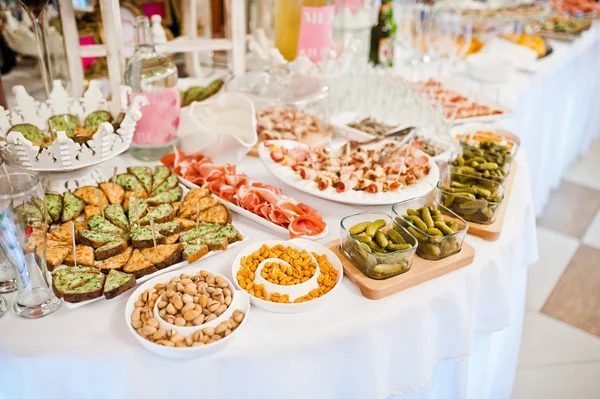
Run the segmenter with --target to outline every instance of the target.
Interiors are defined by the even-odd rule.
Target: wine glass
[[[48,98],[52,85],[52,72],[50,66],[50,55],[46,39],[44,15],[44,10],[49,2],[49,0],[19,0],[20,3],[26,14],[31,18],[32,22],[33,31],[35,35],[42,78],[46,95]]]

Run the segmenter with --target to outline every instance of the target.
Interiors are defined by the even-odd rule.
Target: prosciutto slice
[[[235,165],[215,165],[210,158],[201,154],[193,155],[187,155],[176,147],[174,153],[161,158],[162,163],[172,168],[173,172],[190,182],[209,189],[211,193],[225,201],[232,203],[257,215],[275,224],[288,229],[291,237],[313,236],[321,234],[327,226],[322,217],[321,213],[309,206],[284,195],[280,188],[259,182],[254,182],[245,174],[237,172]],[[294,154],[295,159],[306,160],[307,154],[300,151]]]

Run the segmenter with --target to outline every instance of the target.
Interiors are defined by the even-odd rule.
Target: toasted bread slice
[[[118,239],[114,234],[106,233],[100,231],[84,230],[80,230],[78,233],[78,240],[81,244],[90,246],[96,249],[101,247],[113,241],[117,241]]]
[[[126,273],[115,270],[110,270],[106,278],[104,286],[104,295],[107,299],[111,299],[123,293],[132,288],[136,286],[136,280],[133,274]]]
[[[141,278],[142,276],[150,274],[158,271],[154,264],[148,261],[142,254],[139,249],[134,249],[132,255],[125,266],[124,265],[123,271],[127,273],[132,273],[137,278]]]
[[[109,203],[107,198],[103,191],[97,187],[89,186],[79,188],[73,192],[74,195],[84,201],[89,205],[93,205],[102,206],[104,209]]]
[[[57,239],[70,243],[72,242],[70,222],[67,222],[55,227],[50,229],[49,233]],[[77,241],[78,235],[79,230],[87,230],[88,227],[86,221],[74,221],[75,227],[75,236]]]
[[[169,167],[163,165],[159,165],[154,168],[154,171],[152,187],[150,191],[150,192],[154,192],[159,186],[165,182],[167,178],[171,175],[171,171]]]
[[[200,212],[200,220],[204,222],[215,223],[222,224],[220,225],[230,224],[232,220],[231,214],[229,210],[224,204],[219,204],[204,210]]]
[[[171,204],[173,207],[176,214],[178,214],[178,213],[181,207],[182,203],[183,202],[177,201],[176,202],[172,202]]]
[[[130,206],[129,208],[130,201],[131,203],[131,198],[135,198],[144,199],[148,197],[148,195],[145,191],[141,190],[139,191],[126,191],[125,193],[124,200],[122,205],[125,212],[129,212]]]
[[[162,204],[176,202],[180,201],[183,191],[181,187],[175,187],[175,188],[157,195],[148,198],[147,200],[148,204],[154,206]]]
[[[228,248],[228,243],[229,245],[227,238],[223,237],[211,237],[213,238],[201,239],[206,245],[208,245],[210,251],[225,250]]]
[[[124,199],[125,191],[122,186],[115,183],[109,182],[103,182],[99,184],[100,188],[105,194],[111,204],[121,204]]]
[[[43,241],[44,233],[43,229],[38,229],[34,228],[31,233],[26,242],[23,246],[23,250],[25,254],[33,253]],[[51,234],[50,237],[54,237]]]
[[[139,181],[134,175],[130,174],[120,174],[116,176],[116,183],[124,188],[125,191],[145,191],[142,185]]]
[[[74,129],[74,130],[72,138],[74,142],[81,144],[85,143],[90,140],[93,136],[95,134],[96,130],[90,130],[83,128],[78,127]]]
[[[183,202],[183,205],[194,204],[196,203],[202,198],[210,196],[210,190],[205,188],[192,188],[186,195]]]
[[[142,185],[146,192],[150,193],[152,191],[153,177],[153,173],[151,168],[147,166],[135,166],[127,168],[128,173],[136,177],[137,179]]]
[[[156,223],[164,223],[170,221],[175,217],[175,213],[173,207],[169,204],[162,204],[147,213],[144,217],[139,220],[140,225],[149,225],[151,219]]]
[[[243,238],[239,231],[233,226],[233,225],[230,224],[222,226],[216,233],[214,237],[219,238],[223,237],[227,238],[229,244],[231,244],[235,242],[243,240]]]
[[[61,245],[61,246],[46,247],[46,259],[47,267],[49,271],[53,271],[57,266],[61,265],[68,254],[72,252],[72,248],[69,246],[65,246]]]
[[[84,216],[86,220],[86,221],[95,215],[102,215],[102,211],[100,207],[96,205],[86,205],[84,209]]]
[[[202,197],[197,202],[193,203],[186,203],[185,200],[179,211],[179,217],[186,218],[191,220],[195,220],[196,216],[196,212],[198,208],[201,212],[205,210],[218,204],[217,200],[211,197]]]
[[[25,224],[26,226],[30,226],[38,228],[42,226],[42,213],[38,207],[32,202],[28,202],[20,205],[15,208],[15,212],[18,217],[19,221]]]
[[[193,229],[180,234],[180,242],[186,242],[194,240],[201,238],[213,237],[219,230],[221,226],[217,224],[209,223],[200,223],[197,227]]]
[[[176,263],[180,260],[183,249],[182,244],[173,244],[169,245],[160,245],[155,249],[154,247],[143,249],[141,251],[145,258],[152,263],[159,269],[165,268]]]
[[[153,195],[157,195],[170,190],[178,186],[179,181],[176,175],[175,174],[171,174],[163,183],[153,190],[152,196]]]
[[[125,251],[128,247],[127,241],[113,241],[102,246],[94,250],[94,257],[96,261],[104,260],[117,255]]]
[[[172,244],[177,243],[179,239],[179,234],[173,234],[171,235],[166,237],[165,242],[165,244],[169,245]]]
[[[93,299],[102,296],[105,277],[101,272],[94,268],[84,267],[70,267],[57,270],[52,274],[53,286],[53,290],[56,295],[63,298],[67,302],[75,303]]]
[[[78,265],[83,266],[94,267],[94,249],[91,247],[83,245],[77,245],[75,253]],[[72,250],[64,259],[63,263],[68,266],[74,266],[74,258]]]
[[[195,221],[190,220],[179,217],[173,218],[173,222],[175,222],[179,224],[181,228],[181,231],[186,231],[192,229],[196,227],[196,225]]]
[[[63,194],[63,199],[62,222],[67,222],[76,218],[80,215],[83,210],[86,202],[71,193],[67,191]]]
[[[105,208],[105,218],[115,225],[123,229],[129,229],[129,221],[121,205],[119,204],[112,204]]]
[[[58,194],[54,194],[47,193],[45,196],[45,201],[47,210],[50,216],[53,223],[59,223],[61,218],[62,213],[63,203],[63,199],[62,195]]]
[[[101,262],[97,262],[96,265],[102,272],[107,273],[111,270],[122,270],[127,263],[130,258],[132,254],[133,248],[129,246],[125,251],[115,256],[109,258]]]
[[[183,258],[190,264],[195,262],[199,259],[206,255],[209,251],[208,245],[202,244],[195,244],[183,243]]]
[[[147,213],[148,209],[148,205],[145,200],[137,197],[131,197],[130,201],[128,213],[128,218],[131,225],[139,223],[139,219],[142,219]]]
[[[91,230],[96,231],[100,231],[100,232],[113,234],[117,236],[125,237],[127,234],[126,230],[116,226],[110,222],[106,219],[99,215],[95,215],[86,221]]]
[[[154,242],[152,232],[149,226],[137,226],[137,225],[132,228],[131,233],[131,237],[132,245],[136,248],[140,249],[154,247]],[[154,237],[157,245],[166,244],[166,237],[160,233],[155,229],[155,233]]]
[[[166,236],[172,235],[178,233],[182,231],[181,225],[177,222],[176,221],[172,221],[170,222],[162,223],[158,223],[154,225],[155,231],[157,231]]]

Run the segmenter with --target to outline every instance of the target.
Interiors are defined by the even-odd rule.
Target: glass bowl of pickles
[[[386,213],[374,211],[368,211],[343,218],[340,223],[340,243],[341,249],[348,259],[366,276],[373,279],[386,279],[407,272],[410,268],[417,248],[418,242],[407,230]]]
[[[392,209],[393,216],[398,223],[407,229],[418,241],[417,256],[429,260],[439,260],[459,252],[461,248],[468,229],[468,224],[465,220],[442,204],[428,197],[420,197],[395,204]]]
[[[502,183],[506,180],[510,173],[511,165],[518,148],[518,144],[513,140],[505,136],[498,135],[491,132],[479,132],[475,134],[469,133],[462,136],[460,140],[461,152],[453,154],[449,160],[450,170],[455,172],[493,180]]]
[[[497,213],[504,199],[505,187],[500,183],[496,181],[465,174],[457,173],[453,171],[449,171],[442,174],[437,184],[436,196],[436,200],[444,206],[467,221],[482,224],[492,224],[496,219]]]

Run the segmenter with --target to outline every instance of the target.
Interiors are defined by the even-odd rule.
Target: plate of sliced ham
[[[283,237],[317,239],[324,237],[328,234],[328,228],[320,212],[309,206],[283,194],[282,190],[274,186],[253,181],[245,174],[238,172],[235,165],[215,165],[210,158],[200,154],[196,155],[186,155],[180,150],[175,147],[175,153],[167,155],[161,159],[162,163],[172,168],[174,173],[180,178],[181,183],[190,188],[201,187],[209,189],[216,200],[222,203],[232,211],[261,225]]]
[[[281,181],[299,190],[318,197],[337,202],[359,205],[387,205],[426,195],[435,187],[439,178],[439,170],[434,160],[416,147],[390,140],[385,140],[378,143],[352,148],[346,146],[336,149],[323,149],[313,148],[297,142],[288,140],[271,140],[260,144],[259,156],[269,171]]]

